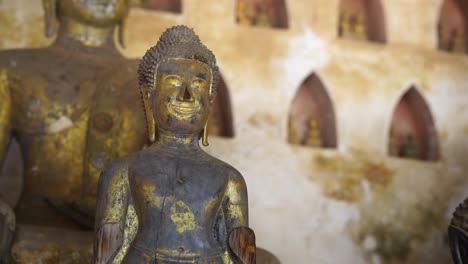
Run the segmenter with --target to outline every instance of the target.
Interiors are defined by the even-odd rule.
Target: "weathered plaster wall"
[[[436,50],[436,25],[442,0],[382,0],[386,18],[388,43],[384,45],[336,39],[338,0],[287,0],[291,28],[284,30],[239,26],[234,21],[234,1],[184,0],[183,15],[132,9],[126,28],[127,49],[123,51],[128,57],[140,57],[158,38],[164,29],[175,24],[186,24],[194,28],[206,45],[215,52],[224,78],[231,94],[236,136],[232,139],[212,138],[208,151],[232,164],[243,173],[249,188],[251,225],[256,230],[258,245],[271,251],[285,263],[449,263],[448,249],[445,240],[445,231],[452,209],[468,192],[468,165],[465,161],[468,151],[468,56],[447,54]],[[326,86],[335,108],[337,126],[338,148],[330,150],[293,146],[286,143],[288,110],[295,93],[302,81],[312,72],[316,72]],[[411,85],[415,85],[426,100],[432,112],[438,134],[441,159],[435,163],[392,158],[387,155],[388,135],[393,110],[398,100]],[[42,35],[40,1],[16,0],[0,0],[0,48],[40,47],[50,43]]]

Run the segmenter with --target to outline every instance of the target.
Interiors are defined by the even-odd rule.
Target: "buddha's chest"
[[[56,133],[69,128],[73,127],[76,122],[79,122],[86,118],[94,92],[99,83],[95,74],[90,73],[78,76],[61,72],[56,72],[45,75],[29,75],[24,73],[16,79],[11,90],[13,119],[16,129],[24,133],[45,134]]]
[[[130,188],[136,203],[141,205],[145,208],[153,208],[175,214],[179,212],[192,212],[195,214],[214,214],[221,202],[226,188],[226,178],[220,170],[211,170],[205,166],[184,166],[180,164],[173,166],[167,163],[165,168],[161,169],[138,170],[133,172],[129,175],[130,179]]]

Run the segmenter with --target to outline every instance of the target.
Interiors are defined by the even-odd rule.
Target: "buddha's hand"
[[[229,235],[229,247],[234,255],[241,260],[243,264],[256,264],[256,249],[255,234],[253,230],[247,227],[239,227],[232,230]]]
[[[0,264],[10,263],[11,259],[11,249],[15,228],[15,216],[13,210],[7,204],[0,200]]]

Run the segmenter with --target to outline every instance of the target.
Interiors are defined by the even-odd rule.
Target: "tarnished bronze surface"
[[[204,135],[203,143],[207,145],[206,125],[216,91],[218,72],[214,55],[201,42],[191,29],[184,26],[176,26],[164,32],[156,46],[147,51],[139,67],[140,88],[148,124],[149,137],[154,143],[146,149],[125,158],[115,160],[100,178],[97,201],[96,222],[95,263],[241,263],[228,247],[228,237],[232,230],[239,227],[248,227],[247,189],[242,176],[236,169],[204,152],[199,145],[199,139]]]
[[[13,237],[15,228],[15,216],[13,211],[9,205],[1,200],[0,201],[0,263],[9,263],[10,259],[9,249],[13,241]]]
[[[23,224],[68,228],[93,227],[93,222],[97,182],[101,172],[110,160],[140,150],[146,142],[146,122],[140,106],[134,103],[140,100],[135,75],[137,63],[123,57],[118,51],[113,34],[118,31],[118,40],[122,40],[122,24],[129,8],[128,0],[87,1],[75,0],[44,0],[47,36],[56,35],[56,40],[50,47],[37,49],[9,50],[0,52],[0,160],[4,160],[8,142],[13,138],[19,142],[24,160],[24,184],[21,197],[15,208],[17,222]]]
[[[448,229],[449,243],[451,249],[452,257],[454,264],[468,264],[468,197],[464,202],[459,205],[454,212],[452,220]]]

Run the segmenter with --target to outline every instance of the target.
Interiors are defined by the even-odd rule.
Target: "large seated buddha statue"
[[[133,103],[140,98],[138,91],[130,88],[139,85],[134,75],[139,64],[122,56],[118,50],[118,42],[122,43],[123,22],[130,8],[130,0],[43,0],[47,35],[57,37],[51,47],[0,51],[0,161],[4,161],[8,142],[14,139],[19,143],[24,161],[24,185],[18,204],[10,204],[14,209],[17,225],[17,233],[13,248],[16,260],[21,261],[25,254],[39,262],[51,263],[30,252],[39,252],[47,245],[49,253],[67,249],[66,237],[75,244],[76,238],[64,234],[63,230],[93,229],[96,191],[98,178],[107,163],[116,158],[140,150],[147,141],[145,137],[146,122],[140,106]],[[2,225],[11,221],[8,215],[0,210],[0,230],[8,230]],[[46,234],[42,241],[32,241],[36,234]],[[52,239],[57,247],[47,243],[49,234],[56,234]],[[0,252],[5,252],[5,244],[0,242]],[[48,232],[46,228],[52,228],[54,232]],[[118,38],[113,39],[117,30]],[[92,242],[87,246],[92,250]]]
[[[207,121],[215,97],[219,74],[214,54],[203,45],[192,30],[184,26],[175,26],[164,32],[157,44],[146,52],[139,66],[139,85],[147,121],[149,138],[153,142],[148,148],[126,157],[114,160],[99,179],[96,218],[95,263],[255,263],[255,246],[253,233],[248,227],[248,213],[247,190],[243,177],[235,168],[207,154],[198,144],[201,137],[203,145],[207,145]]]

